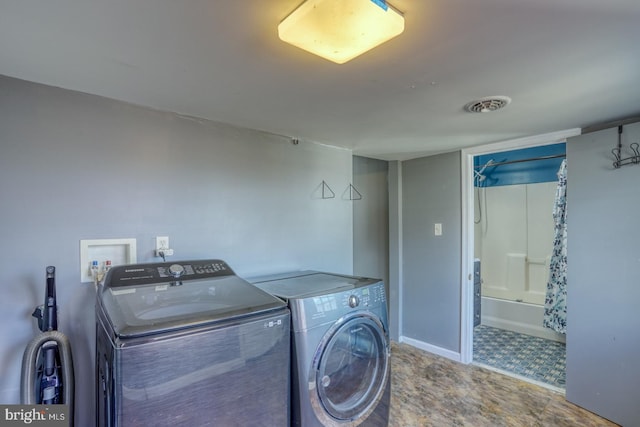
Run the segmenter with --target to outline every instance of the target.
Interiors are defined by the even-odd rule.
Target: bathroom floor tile
[[[564,343],[554,341],[483,325],[474,328],[473,351],[473,361],[479,363],[506,371],[559,388],[564,390],[566,382],[566,348]]]

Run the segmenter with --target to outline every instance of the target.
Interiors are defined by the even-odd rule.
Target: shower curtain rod
[[[566,154],[559,154],[555,155],[542,156],[531,158],[514,160],[501,162],[494,162],[490,160],[484,165],[474,167],[477,168],[482,168],[490,166],[492,167],[495,166],[510,164],[525,162],[532,161],[544,160],[558,158],[562,158],[566,157]]]

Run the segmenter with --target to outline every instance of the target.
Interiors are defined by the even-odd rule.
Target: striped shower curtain
[[[547,285],[545,301],[543,325],[559,333],[566,334],[566,321],[567,309],[566,302],[567,270],[567,228],[566,221],[567,211],[566,206],[567,166],[565,158],[562,163],[558,172],[558,185],[557,185],[553,215],[555,226],[555,235],[550,265],[549,279]]]

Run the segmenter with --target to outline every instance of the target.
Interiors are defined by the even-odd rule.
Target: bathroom
[[[558,181],[558,171],[565,156],[565,143],[549,145],[476,156],[474,162],[474,250],[476,262],[480,262],[481,280],[481,307],[480,325],[474,329],[474,360],[560,388],[564,387],[564,351],[565,335],[543,326],[544,308],[554,237],[554,220],[553,213]],[[550,367],[556,374],[532,372],[537,364],[521,355],[517,357],[514,352],[525,353],[514,346],[508,350],[495,348],[499,340],[497,336],[510,345],[520,339],[545,349],[526,351],[531,355],[551,351],[562,361]],[[483,338],[493,341],[492,346],[484,345],[477,351]],[[507,361],[511,356],[519,360]],[[497,351],[508,351],[498,356]]]

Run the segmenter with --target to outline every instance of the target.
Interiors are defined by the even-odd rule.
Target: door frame
[[[582,134],[580,127],[561,131],[505,141],[463,149],[461,151],[461,203],[462,215],[461,234],[462,238],[461,247],[461,320],[460,343],[460,362],[467,364],[473,362],[473,273],[474,251],[474,211],[473,158],[478,155],[488,154],[566,142],[567,138]]]

